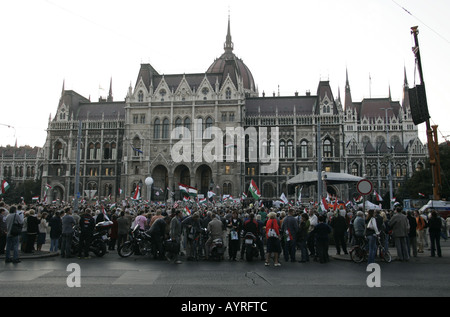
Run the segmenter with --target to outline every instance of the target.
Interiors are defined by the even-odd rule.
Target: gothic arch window
[[[387,173],[386,166],[385,164],[382,164],[380,169],[380,173],[381,177],[386,177]]]
[[[286,149],[285,145],[285,141],[283,140],[280,141],[279,150],[279,157],[282,158],[280,159],[285,158]]]
[[[206,132],[205,138],[209,139],[212,136],[211,129],[208,128],[212,128],[213,124],[213,121],[211,117],[209,117],[206,119],[205,126],[205,134]]]
[[[323,156],[326,157],[332,157],[332,143],[330,139],[328,138],[324,140],[323,145]]]
[[[294,157],[293,142],[292,140],[288,140],[287,145],[287,158],[292,158]]]
[[[202,117],[198,117],[195,121],[194,119],[195,125],[195,130],[196,128],[195,136],[196,138],[201,139],[203,136],[203,119]]]
[[[117,159],[117,147],[115,142],[112,142],[111,145],[111,159]]]
[[[225,93],[225,97],[227,100],[231,99],[231,88],[229,87],[227,87]]]
[[[138,93],[138,102],[143,102],[144,96],[143,92],[141,89]]]
[[[275,196],[275,188],[273,184],[268,182],[269,183],[264,183],[263,187],[263,191],[262,193],[264,197],[270,198]]]
[[[103,158],[106,159],[111,159],[111,153],[110,144],[106,142],[105,144],[104,142],[103,149],[103,154],[104,152]]]
[[[90,160],[94,160],[95,158],[95,147],[94,143],[89,143],[88,150],[88,156]]]
[[[181,118],[177,117],[175,121],[175,128],[181,127],[182,126],[182,122]]]
[[[162,129],[162,138],[164,139],[168,139],[169,137],[169,120],[170,119],[166,118],[163,120]]]
[[[154,122],[154,139],[159,139],[160,137],[160,127],[161,129],[160,119],[158,118],[156,118]]]
[[[191,121],[189,117],[187,117],[186,119],[185,117],[184,123],[184,127],[188,129],[189,131],[191,127]]]
[[[101,145],[100,143],[96,143],[95,148],[95,159],[100,159],[101,157]]]
[[[308,156],[308,142],[306,140],[302,140],[300,144],[300,157],[303,158],[307,158]]]
[[[141,141],[139,137],[137,135],[133,140],[133,149],[134,151],[133,155],[136,156],[140,156],[138,155],[142,154],[141,143]]]
[[[355,176],[358,176],[359,172],[359,168],[357,163],[353,163],[351,166],[351,174]]]
[[[384,137],[380,136],[379,135],[376,139],[376,145],[378,149],[383,143],[385,143],[385,141]]]
[[[62,143],[58,141],[58,142],[55,143],[54,150],[54,159],[61,160],[62,160],[63,156],[63,147]]]
[[[228,182],[227,182],[223,184],[223,195],[231,195],[232,193],[232,184]]]

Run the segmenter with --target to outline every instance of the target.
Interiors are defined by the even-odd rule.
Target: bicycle
[[[360,244],[355,245],[349,252],[351,260],[355,263],[360,263],[367,260],[368,254],[368,243],[367,238],[362,238]],[[381,242],[380,235],[377,235],[377,254],[380,259],[388,263],[392,262],[392,257],[389,251],[385,249],[385,248]]]

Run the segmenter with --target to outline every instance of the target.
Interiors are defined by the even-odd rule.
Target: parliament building
[[[228,27],[222,55],[211,63],[204,73],[178,74],[159,74],[151,64],[141,64],[134,86],[129,87],[125,100],[114,101],[111,84],[108,96],[94,102],[72,90],[62,90],[56,114],[48,123],[48,132],[41,156],[42,198],[46,193],[53,200],[71,201],[75,194],[78,138],[80,146],[79,193],[84,198],[93,196],[119,201],[131,196],[138,188],[144,200],[160,201],[180,199],[179,183],[191,186],[206,197],[208,191],[214,191],[219,198],[227,194],[237,198],[247,191],[252,178],[261,191],[262,199],[277,200],[283,192],[292,200],[298,195],[298,185],[288,185],[288,180],[305,171],[316,171],[319,149],[323,171],[365,176],[372,180],[378,193],[382,195],[389,191],[389,161],[394,191],[416,170],[423,168],[426,160],[426,149],[419,139],[417,126],[413,124],[407,94],[408,84],[405,74],[404,96],[401,102],[392,100],[390,94],[385,98],[366,98],[361,101],[352,100],[349,78],[347,74],[344,99],[333,94],[329,81],[319,81],[317,91],[289,96],[268,96],[259,92],[251,71],[235,54],[228,20]],[[327,191],[346,200],[355,193],[354,185],[327,185]],[[316,200],[317,187],[313,185],[302,188],[302,200]],[[256,139],[250,135],[226,137],[229,131],[258,131]],[[150,176],[154,179],[151,188],[146,188],[145,179]],[[264,169],[276,158],[276,170]],[[210,145],[218,145],[209,151],[215,159],[206,159]],[[2,170],[9,170],[4,160]],[[81,138],[77,135],[81,121]],[[317,135],[320,121],[320,136]]]

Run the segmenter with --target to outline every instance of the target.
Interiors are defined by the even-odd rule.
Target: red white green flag
[[[250,184],[249,189],[250,192],[254,198],[254,199],[258,200],[261,196],[261,194],[253,179],[252,179]]]
[[[4,180],[2,180],[1,187],[1,193],[4,194],[5,194],[8,189],[9,189],[10,185]]]

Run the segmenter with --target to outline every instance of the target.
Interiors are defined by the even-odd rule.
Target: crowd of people
[[[62,206],[33,204],[8,206],[0,201],[0,254],[5,254],[5,262],[20,262],[19,252],[32,253],[41,250],[42,245],[49,242],[51,252],[59,252],[62,257],[89,257],[89,238],[96,224],[107,219],[113,222],[109,232],[109,251],[117,250],[128,238],[130,229],[138,225],[140,230],[147,232],[151,235],[156,257],[179,263],[184,259],[188,261],[204,259],[208,259],[212,241],[217,238],[222,238],[227,251],[226,258],[230,261],[244,260],[244,236],[246,232],[251,232],[256,236],[259,258],[268,267],[273,260],[273,266],[281,266],[280,260],[303,263],[312,260],[322,263],[329,262],[330,244],[335,246],[336,254],[347,254],[351,246],[367,241],[368,251],[368,264],[375,261],[377,241],[381,241],[386,249],[396,247],[398,260],[406,261],[429,248],[431,256],[442,256],[440,238],[447,239],[450,227],[450,217],[445,220],[434,210],[429,210],[423,213],[416,212],[404,212],[400,206],[391,211],[385,210],[368,210],[365,214],[362,210],[340,209],[323,212],[314,207],[299,206],[278,208],[230,206],[221,207],[207,206],[193,206],[191,214],[184,214],[184,208],[166,208],[161,206],[127,205],[117,209],[111,205],[90,205],[82,206],[76,211],[69,205]],[[71,246],[73,231],[78,226],[81,230],[80,246],[77,254],[73,254]],[[164,248],[164,241],[169,240],[177,245],[176,252],[168,258]]]

